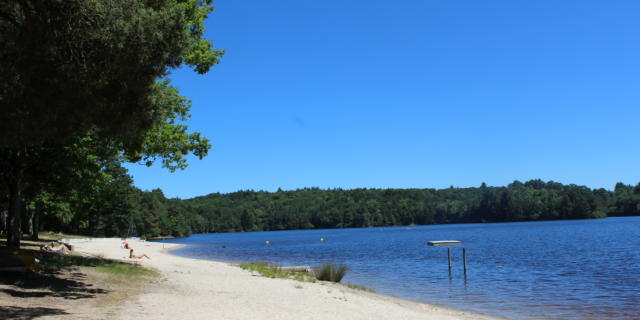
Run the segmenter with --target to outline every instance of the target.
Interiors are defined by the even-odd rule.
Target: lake
[[[462,224],[352,229],[334,229],[239,233],[199,234],[169,242],[188,245],[172,252],[179,256],[233,262],[265,261],[283,265],[317,265],[327,261],[347,264],[350,269],[343,281],[365,286],[379,293],[432,304],[438,304],[457,309],[516,319],[640,319],[640,216],[602,219],[478,224]],[[426,242],[433,240],[459,240],[463,242],[460,247],[452,247],[452,273],[448,272],[446,248],[427,246]],[[463,270],[461,247],[466,248],[468,269],[466,277]]]

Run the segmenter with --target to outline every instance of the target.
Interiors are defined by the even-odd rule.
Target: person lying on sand
[[[59,246],[54,246],[42,245],[40,248],[42,251],[56,253],[67,255],[69,254],[69,250],[68,249],[64,244],[60,244]]]
[[[132,249],[130,250],[130,254],[129,258],[133,258],[142,259],[144,257],[146,257],[147,259],[151,259],[150,258],[147,254],[143,253],[140,255],[135,255],[133,252],[135,251]]]

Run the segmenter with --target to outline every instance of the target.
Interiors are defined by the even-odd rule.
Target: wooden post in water
[[[461,245],[462,241],[452,240],[446,240],[442,241],[431,241],[427,242],[428,245],[437,247],[444,246],[456,246]],[[448,253],[448,268],[449,274],[451,277],[451,249],[447,247]],[[465,261],[465,275],[466,273],[466,259]],[[463,253],[464,255],[464,250]]]
[[[462,248],[463,259],[464,271],[465,276],[467,272],[466,255],[466,248]]]

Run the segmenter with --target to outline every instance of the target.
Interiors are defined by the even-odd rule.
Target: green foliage
[[[583,186],[565,185],[550,181],[533,180],[522,183],[517,181],[505,187],[454,188],[440,189],[359,189],[347,190],[339,189],[323,190],[316,188],[308,188],[291,191],[266,192],[262,191],[242,191],[226,194],[216,193],[183,201],[184,209],[203,218],[204,232],[261,231],[295,229],[368,227],[415,224],[419,225],[474,222],[536,221],[541,220],[598,218],[615,215],[640,215],[640,188],[621,185],[613,193],[602,189],[592,190]]]
[[[640,215],[640,187],[619,184],[614,192],[601,189],[591,190],[585,187],[533,180],[525,183],[513,183],[506,187],[450,188],[440,190],[428,189],[385,189],[323,190],[315,188],[290,191],[266,192],[243,191],[226,194],[212,194],[187,200],[167,199],[161,190],[142,191],[132,186],[131,176],[116,161],[103,168],[103,180],[84,192],[77,191],[71,198],[49,197],[40,224],[40,229],[77,234],[113,237],[139,236],[148,238],[162,236],[184,237],[193,233],[325,228],[337,228],[477,222],[523,221],[598,218],[609,216]],[[135,224],[135,234],[129,234],[131,224]],[[62,215],[57,208],[65,208]]]
[[[159,113],[158,118],[162,121],[157,121],[146,131],[140,146],[133,150],[129,149],[125,155],[129,161],[141,161],[148,166],[160,158],[163,166],[173,172],[177,169],[183,169],[187,167],[186,157],[190,152],[200,159],[207,155],[210,148],[209,140],[203,137],[198,132],[189,133],[186,125],[181,123],[190,117],[189,111],[192,103],[187,99],[179,95],[178,89],[169,85],[169,79],[153,83],[151,95],[150,93],[151,104]]]
[[[210,41],[201,38],[204,30],[203,20],[212,9],[211,1],[181,1],[177,0],[147,1],[112,0],[26,1],[8,0],[0,4],[0,28],[4,45],[0,49],[0,71],[4,78],[0,87],[1,123],[0,142],[3,146],[22,147],[40,146],[51,143],[65,146],[71,139],[91,133],[102,139],[117,139],[126,150],[138,150],[146,131],[156,123],[165,121],[162,109],[165,105],[154,103],[158,95],[156,81],[184,63],[203,73],[218,62],[222,52],[212,49]]]
[[[343,264],[334,264],[330,262],[325,262],[323,265],[314,267],[313,269],[314,275],[317,279],[323,281],[340,282],[346,274],[348,269],[347,265]]]
[[[293,279],[298,281],[309,282],[315,282],[315,279],[308,276],[303,272],[288,269],[278,266],[270,265],[264,262],[254,262],[252,263],[244,263],[239,265],[240,268],[258,273],[265,277],[272,278],[278,278]]]
[[[167,78],[171,71],[185,64],[204,74],[219,61],[224,52],[213,48],[211,41],[204,39],[204,20],[213,9],[211,0],[170,0],[148,1],[112,0],[8,0],[0,3],[0,130],[0,176],[2,199],[6,193],[9,216],[8,243],[19,247],[21,228],[21,201],[34,202],[34,208],[45,206],[47,201],[34,199],[45,193],[69,200],[59,202],[59,207],[45,212],[57,211],[57,218],[71,220],[74,229],[98,228],[91,233],[122,233],[123,221],[133,209],[113,202],[111,207],[96,208],[91,205],[110,195],[122,199],[133,192],[124,187],[113,187],[108,177],[111,161],[143,161],[147,166],[158,160],[170,171],[187,167],[185,156],[191,153],[200,158],[205,157],[211,146],[199,133],[189,133],[183,122],[189,118],[190,101],[180,95],[177,89],[170,86]],[[99,211],[119,212],[104,220],[92,216]],[[165,224],[178,224],[184,233],[187,222],[176,219]]]
[[[159,275],[158,271],[144,267],[140,265],[136,264],[123,263],[111,261],[106,262],[102,263],[95,266],[95,269],[99,271],[115,275],[129,277],[151,277]]]
[[[266,263],[257,262],[255,263],[245,263],[238,265],[243,269],[256,272],[266,277],[273,278],[289,278],[291,274],[287,271],[278,266],[273,266]]]
[[[149,192],[144,192],[132,186],[131,177],[126,174],[126,170],[116,162],[105,168],[109,179],[104,184],[82,194],[75,199],[69,199],[64,202],[75,213],[69,221],[60,219],[57,215],[47,211],[42,219],[41,229],[103,237],[123,237],[138,236],[146,238],[162,236],[184,237],[193,233],[192,224],[205,222],[197,215],[187,212],[180,201],[175,199],[167,199],[159,188]],[[195,225],[195,231],[200,231],[200,225]]]

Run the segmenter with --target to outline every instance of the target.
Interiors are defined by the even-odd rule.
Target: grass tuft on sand
[[[270,265],[265,262],[254,262],[252,263],[243,263],[238,266],[243,269],[251,271],[256,272],[265,277],[274,278],[294,279],[295,280],[305,282],[315,282],[315,278],[310,276],[305,272],[285,269],[280,266]]]
[[[375,290],[372,289],[361,285],[351,283],[347,283],[343,285],[345,285],[349,288],[356,290],[358,290],[368,292],[375,293]]]
[[[306,272],[269,264],[265,262],[254,262],[252,263],[243,263],[238,266],[243,269],[259,273],[260,275],[271,278],[279,278],[292,279],[305,282],[315,282],[316,280],[336,282],[340,282],[345,275],[348,269],[347,265],[341,264],[335,264],[328,262],[324,263],[323,265],[314,267],[311,275]]]
[[[348,269],[347,265],[343,264],[336,264],[329,262],[325,262],[323,265],[314,267],[313,272],[315,276],[318,280],[335,282],[339,283],[346,274]]]

